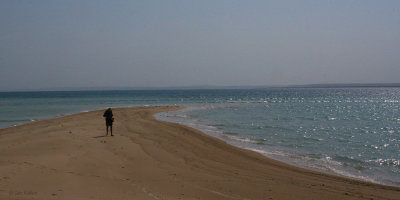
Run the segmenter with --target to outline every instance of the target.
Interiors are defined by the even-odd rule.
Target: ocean
[[[158,114],[156,117],[162,120],[181,123],[192,127],[239,147],[249,149],[263,154],[268,157],[301,167],[323,172],[365,180],[371,182],[400,187],[400,88],[331,88],[327,89],[309,88],[275,88],[271,89],[201,90],[149,90],[127,91],[21,92],[0,92],[0,128],[5,128],[40,120],[76,113],[113,107],[149,106],[154,105],[179,105],[186,106],[185,110]]]

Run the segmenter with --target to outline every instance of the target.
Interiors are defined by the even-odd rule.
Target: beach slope
[[[139,107],[137,108],[119,108],[113,110],[115,116],[114,137],[105,137],[105,123],[102,117],[103,111],[87,112],[28,124],[0,130],[0,199],[171,199],[325,199],[400,199],[400,188],[379,185],[302,169],[269,159],[257,153],[234,147],[194,129],[173,123],[157,121],[154,117],[155,113],[181,109],[180,107]]]

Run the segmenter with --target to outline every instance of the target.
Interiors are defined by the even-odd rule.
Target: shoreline
[[[172,111],[172,120],[167,118],[169,112],[159,113],[155,114],[155,118],[158,120],[167,122],[176,123],[193,128],[200,131],[207,135],[212,137],[223,141],[238,148],[247,150],[255,152],[260,154],[270,159],[274,160],[296,167],[303,169],[324,173],[335,176],[347,178],[364,182],[387,186],[396,187],[400,187],[393,182],[393,184],[386,183],[378,181],[372,178],[365,176],[353,174],[339,169],[330,168],[329,166],[323,166],[324,168],[318,167],[311,165],[304,164],[309,161],[304,161],[301,164],[297,159],[297,163],[294,159],[297,158],[299,159],[297,154],[293,154],[281,151],[271,153],[266,150],[257,147],[253,145],[251,146],[242,143],[243,139],[233,139],[230,137],[225,135],[225,132],[223,131],[218,132],[216,127],[206,124],[194,124],[193,121],[189,121],[174,119],[176,115],[181,115],[185,110],[190,108],[183,106],[181,110]],[[216,130],[210,130],[210,128],[214,129]]]
[[[393,199],[400,198],[400,188],[391,186],[377,184],[305,169],[271,159],[257,152],[233,146],[193,128],[174,123],[156,120],[154,114],[184,108],[175,106],[152,106],[147,107],[113,108],[116,118],[114,137],[103,137],[105,130],[101,114],[103,110],[91,111],[42,120],[7,128],[0,129],[0,184],[6,186],[0,189],[0,197],[24,199],[67,199],[74,198],[89,199],[91,195],[98,199],[116,198],[123,199],[131,196],[142,199],[193,199],[197,198],[220,199],[299,199],[303,198],[316,199],[323,197],[327,199]]]

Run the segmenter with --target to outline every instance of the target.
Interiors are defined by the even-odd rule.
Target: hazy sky
[[[307,84],[318,83],[381,83],[400,82],[400,1],[379,0],[323,0],[305,1],[299,0],[287,1],[283,0],[269,1],[202,0],[194,1],[186,0],[152,1],[114,0],[110,1],[34,0],[28,1],[0,0],[0,90],[70,87],[126,86],[139,87],[170,86],[217,85],[221,86]]]

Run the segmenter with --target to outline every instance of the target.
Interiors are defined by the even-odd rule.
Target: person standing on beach
[[[113,135],[112,130],[113,120],[114,122],[113,114],[111,108],[109,108],[104,112],[103,117],[105,117],[106,125],[106,137],[108,134],[108,129],[110,126],[110,132],[112,137]]]

